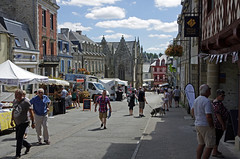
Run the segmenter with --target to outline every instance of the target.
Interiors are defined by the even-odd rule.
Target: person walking
[[[49,107],[51,103],[51,101],[45,94],[44,96],[44,91],[41,87],[39,90],[38,88],[38,95],[34,97],[30,100],[30,102],[33,106],[34,114],[35,112],[36,129],[38,141],[39,144],[42,144],[42,126],[43,128],[43,135],[44,141],[48,146],[50,143],[49,139],[48,124],[48,115]]]
[[[164,102],[163,107],[164,111],[166,107],[167,108],[166,111],[169,111],[168,107],[169,105],[169,94],[167,89],[164,89],[164,96],[163,100]]]
[[[23,91],[19,89],[15,91],[15,99],[13,103],[13,109],[12,113],[11,126],[14,126],[14,122],[16,126],[16,137],[17,141],[16,146],[16,154],[15,158],[17,159],[21,157],[21,154],[22,144],[25,148],[26,146],[25,154],[26,154],[30,151],[31,145],[31,144],[27,142],[24,138],[24,134],[26,130],[26,129],[29,125],[30,122],[28,116],[28,112],[29,112],[31,120],[32,120],[32,128],[35,128],[35,125],[33,112],[31,106],[31,105],[27,99],[25,98],[23,98]]]
[[[172,103],[173,91],[171,87],[168,88],[169,98],[169,104],[168,102],[170,109],[172,107]]]
[[[133,92],[128,95],[130,99],[128,103],[129,109],[129,115],[132,116],[133,114],[133,108],[135,105],[135,99],[137,99],[137,97],[135,93],[135,90],[133,90],[131,91]]]
[[[179,107],[180,93],[180,91],[177,85],[173,92],[173,94],[175,102],[175,106],[176,108]]]
[[[73,107],[78,109],[77,95],[77,91],[74,87],[73,90],[72,95]]]
[[[103,90],[102,95],[103,96],[99,96],[96,101],[95,106],[95,112],[97,111],[97,107],[99,103],[99,118],[101,122],[101,127],[103,127],[104,125],[104,129],[106,129],[106,125],[107,111],[108,110],[107,106],[108,104],[110,114],[112,111],[110,103],[110,99],[106,96],[106,90]]]
[[[146,101],[144,89],[143,91],[141,87],[140,86],[138,95],[139,107],[139,117],[145,117],[143,113],[143,111],[145,107],[145,103],[148,104],[148,102]]]
[[[66,112],[65,99],[66,98],[68,93],[67,90],[62,87],[61,90],[61,92],[59,96],[61,96],[61,108],[62,110],[61,109],[62,114],[65,114]]]
[[[28,126],[25,131],[24,135],[24,139],[27,139],[29,128],[29,126]],[[28,102],[29,100],[30,99],[26,97],[26,91],[23,90],[23,98],[27,99]],[[28,111],[27,115],[28,113],[28,117],[30,117],[30,113]]]
[[[197,97],[194,101],[193,108],[192,106],[191,112],[195,119],[195,127],[197,134],[198,145],[197,150],[197,159],[201,159],[203,155],[203,159],[207,159],[210,157],[212,150],[216,143],[216,138],[213,120],[213,111],[210,100],[208,98],[211,94],[211,88],[206,84],[202,84],[199,89],[200,91],[200,96]]]
[[[214,122],[216,137],[216,144],[213,149],[212,156],[215,157],[224,158],[224,157],[221,152],[218,151],[218,148],[221,137],[222,139],[223,134],[226,129],[226,123],[228,119],[229,115],[228,110],[224,106],[222,102],[224,100],[225,96],[225,92],[223,90],[219,89],[218,91],[217,89],[217,96],[212,103],[213,107],[214,115]]]

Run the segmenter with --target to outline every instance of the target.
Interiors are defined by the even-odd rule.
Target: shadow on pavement
[[[90,129],[87,131],[100,131],[105,129],[97,128],[93,128],[95,129]]]

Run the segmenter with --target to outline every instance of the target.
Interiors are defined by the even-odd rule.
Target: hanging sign
[[[199,16],[185,16],[184,19],[185,19],[184,26],[184,37],[199,37]]]

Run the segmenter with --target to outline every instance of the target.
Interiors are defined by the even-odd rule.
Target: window
[[[68,72],[70,72],[71,66],[71,62],[72,61],[68,60]]]
[[[53,14],[50,14],[50,28],[53,30],[54,29],[53,24]]]
[[[92,72],[94,72],[94,61],[92,61]]]
[[[159,66],[159,60],[156,61],[156,66]]]
[[[51,45],[51,55],[54,55],[54,43],[52,41],[50,47]]]
[[[42,10],[42,26],[46,27],[46,10]]]
[[[19,39],[16,38],[15,41],[15,43],[17,47],[21,47],[21,45]]]
[[[46,56],[46,41],[43,41],[43,45],[42,43],[43,47],[43,56]]]
[[[207,3],[207,13],[211,12],[213,10],[214,6],[214,0],[208,0]]]
[[[25,44],[27,48],[30,48],[29,43],[27,39],[24,39]]]
[[[75,63],[75,73],[77,73],[78,67],[77,68],[77,63]]]
[[[165,66],[165,61],[164,58],[161,62],[161,66]]]
[[[155,72],[157,72],[157,68],[155,66],[154,71]]]
[[[64,64],[64,60],[61,60],[61,72],[64,72],[65,71]]]
[[[145,74],[145,79],[147,79],[148,78],[148,74]]]

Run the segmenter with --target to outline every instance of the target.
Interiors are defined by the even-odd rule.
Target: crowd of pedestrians
[[[197,158],[199,159],[203,158],[208,159],[212,153],[212,157],[223,157],[222,153],[217,149],[220,141],[226,128],[226,123],[228,119],[228,111],[224,106],[222,102],[225,96],[225,92],[222,90],[217,90],[217,97],[211,102],[208,98],[211,94],[211,88],[205,84],[200,86],[200,96],[195,99],[191,112],[195,120],[195,127],[197,134],[198,147],[197,148]],[[31,144],[27,142],[27,134],[31,118],[31,127],[36,129],[38,143],[40,146],[44,142],[48,145],[50,144],[48,128],[48,113],[51,101],[44,93],[44,89],[40,88],[35,94],[33,98],[29,100],[26,96],[26,92],[19,89],[15,91],[15,98],[13,102],[13,107],[11,125],[16,127],[16,158],[20,158],[22,146],[26,147],[25,154],[29,153],[31,146]],[[128,93],[127,98],[129,109],[129,115],[132,116],[134,106],[138,104],[139,110],[139,117],[145,117],[144,112],[145,105],[148,104],[145,95],[145,89],[140,87],[138,90],[132,88],[130,92]],[[99,104],[99,118],[101,123],[100,127],[107,129],[106,122],[111,115],[112,110],[110,100],[106,95],[106,90],[103,90],[102,95],[97,98],[95,104],[95,112],[97,111],[97,107]],[[176,108],[179,107],[179,103],[181,92],[177,85],[174,90],[171,87],[163,89],[163,109],[167,111],[172,107],[172,100],[174,99]],[[61,92],[57,94],[61,97],[61,103],[64,114],[66,111],[66,106],[69,105],[68,100],[72,101],[75,108],[79,108],[79,91],[75,89],[71,92],[61,87]],[[160,89],[156,91],[158,93]]]

